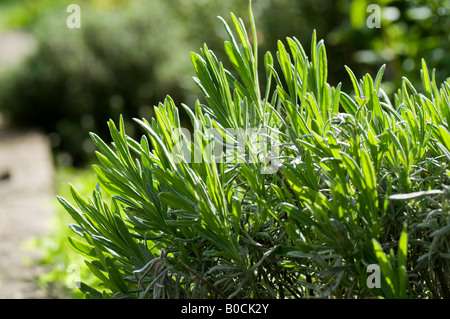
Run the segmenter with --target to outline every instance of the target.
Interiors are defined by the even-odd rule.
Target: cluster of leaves
[[[433,76],[422,61],[423,93],[418,92],[406,77],[392,102],[381,87],[384,65],[373,79],[368,73],[360,80],[347,68],[354,90],[351,95],[327,83],[327,59],[325,45],[313,33],[309,58],[297,38],[287,38],[287,45],[278,40],[276,57],[269,52],[264,55],[265,84],[260,85],[258,45],[253,16],[250,8],[251,33],[249,37],[242,20],[231,14],[233,29],[223,20],[229,39],[225,44],[225,50],[233,67],[229,72],[205,44],[199,54],[192,53],[192,61],[197,75],[195,79],[207,103],[196,102],[194,109],[181,105],[192,121],[194,140],[181,126],[178,108],[169,96],[155,108],[155,118],[136,120],[146,133],[139,141],[127,136],[122,117],[118,126],[111,120],[108,124],[113,142],[109,144],[92,132],[99,164],[94,166],[99,181],[90,198],[84,198],[71,186],[74,205],[64,198],[58,199],[76,222],[69,227],[79,236],[68,238],[72,248],[88,258],[87,266],[102,282],[102,290],[82,284],[81,288],[88,297],[183,298],[363,298],[433,298],[448,297],[450,211],[449,169],[450,151],[450,85],[446,81],[439,90]],[[381,270],[381,288],[369,288],[367,266],[377,263]],[[218,158],[211,144],[210,128],[219,133],[213,137],[223,149]],[[252,128],[256,134],[238,135]],[[264,135],[266,143],[260,143],[258,138]],[[224,148],[231,144],[242,148]]]

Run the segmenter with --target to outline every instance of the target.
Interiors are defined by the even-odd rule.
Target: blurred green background
[[[76,1],[28,0],[0,0],[0,123],[17,127],[36,128],[47,134],[52,145],[57,176],[57,191],[62,195],[66,190],[66,181],[76,179],[78,185],[92,186],[92,172],[84,169],[94,161],[94,149],[88,133],[93,131],[108,141],[107,120],[111,118],[116,121],[123,113],[129,135],[136,136],[142,133],[133,123],[132,118],[152,117],[152,107],[169,95],[179,104],[183,103],[192,106],[200,93],[192,80],[194,74],[190,59],[190,51],[197,52],[205,42],[227,66],[223,45],[226,34],[218,15],[228,19],[231,11],[248,22],[248,0],[230,0],[225,2],[201,0],[80,0]],[[261,54],[268,50],[275,54],[278,39],[284,40],[288,36],[298,38],[308,53],[313,30],[317,30],[317,37],[326,41],[330,84],[335,86],[341,81],[344,90],[351,91],[351,82],[343,65],[349,66],[360,79],[367,71],[374,76],[382,64],[387,64],[382,88],[392,97],[404,76],[420,88],[420,59],[425,58],[429,68],[436,69],[436,79],[439,84],[450,75],[450,32],[450,0],[379,1],[361,0],[322,0],[310,1],[288,0],[252,0]],[[42,262],[55,264],[54,270],[44,281],[65,281],[65,265],[76,259],[62,242],[69,222],[62,214],[56,220],[57,235],[35,242],[46,250],[47,258]],[[67,7],[72,2],[81,7],[81,29],[69,29],[66,25]],[[380,9],[380,28],[368,28],[367,19],[378,12],[366,11],[372,3]]]

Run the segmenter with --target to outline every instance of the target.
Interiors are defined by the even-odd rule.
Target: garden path
[[[44,289],[40,289],[34,279],[44,269],[37,264],[39,253],[22,247],[27,241],[45,234],[49,229],[49,222],[54,210],[54,205],[53,166],[49,143],[44,135],[33,131],[22,132],[4,129],[0,127],[0,299],[48,298]]]

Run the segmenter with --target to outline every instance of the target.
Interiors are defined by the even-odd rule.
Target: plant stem
[[[192,274],[194,275],[194,277],[207,286],[221,297],[225,299],[228,299],[228,297],[219,289],[201,276],[191,268],[184,263],[182,261],[178,260],[178,263],[182,266]]]

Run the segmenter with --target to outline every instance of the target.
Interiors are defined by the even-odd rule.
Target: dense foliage
[[[275,56],[268,52],[260,59],[254,21],[250,10],[251,32],[247,34],[243,21],[232,14],[232,24],[224,23],[229,39],[224,46],[232,68],[228,71],[205,44],[200,53],[191,55],[196,74],[195,81],[203,94],[204,104],[198,101],[193,108],[181,105],[191,119],[192,131],[184,130],[180,122],[179,110],[170,96],[154,108],[155,117],[136,121],[146,133],[137,141],[126,134],[123,117],[117,125],[111,119],[108,123],[113,143],[104,142],[97,134],[90,134],[97,148],[98,165],[93,166],[99,181],[90,198],[84,198],[71,186],[74,205],[62,197],[58,199],[76,222],[70,226],[76,236],[69,238],[70,246],[87,258],[88,268],[103,282],[101,287],[80,286],[88,297],[100,298],[121,297],[150,298],[357,298],[449,298],[450,249],[450,169],[450,84],[446,81],[439,87],[423,60],[421,72],[423,88],[422,93],[405,77],[392,100],[382,88],[383,65],[374,78],[368,74],[359,79],[347,68],[354,90],[350,93],[328,84],[328,66],[324,41],[317,41],[314,31],[308,56],[300,42],[294,36],[278,42]],[[381,288],[369,288],[367,266],[377,263],[381,270]],[[257,73],[261,64],[265,73]]]
[[[103,282],[100,289],[83,284],[81,288],[89,297],[186,298],[297,298],[310,297],[333,298],[434,298],[449,297],[450,194],[449,189],[450,131],[450,85],[445,81],[440,88],[423,60],[421,73],[424,91],[420,93],[405,77],[392,102],[384,92],[381,83],[385,66],[381,67],[375,78],[368,74],[359,80],[348,70],[355,92],[347,93],[327,83],[327,58],[324,43],[313,33],[309,58],[297,38],[287,38],[286,44],[279,40],[275,57],[268,51],[260,61],[253,17],[250,13],[252,31],[249,38],[242,20],[232,15],[233,32],[224,20],[229,39],[224,45],[233,69],[227,71],[206,44],[199,54],[191,54],[197,76],[195,80],[204,96],[205,104],[197,102],[193,109],[183,105],[191,120],[193,131],[184,130],[180,123],[179,110],[169,96],[155,108],[155,118],[136,120],[146,133],[139,141],[127,136],[123,118],[117,127],[111,119],[108,123],[113,143],[109,144],[92,132],[99,164],[94,166],[99,182],[89,199],[83,198],[72,185],[71,190],[76,207],[60,196],[60,201],[76,222],[70,226],[77,236],[69,239],[70,246],[88,258],[87,267]],[[369,288],[367,266],[377,263],[381,270],[381,288]],[[259,63],[264,64],[265,82],[261,91],[258,70]]]

